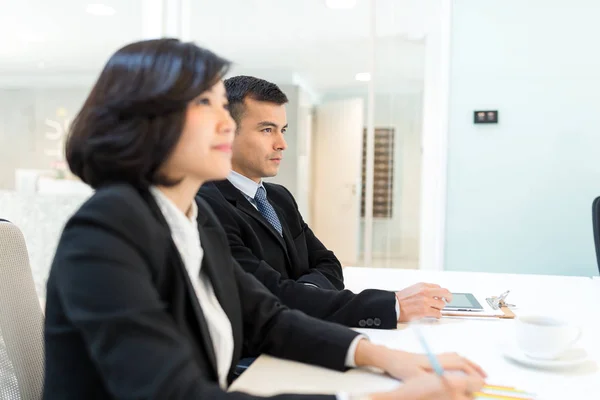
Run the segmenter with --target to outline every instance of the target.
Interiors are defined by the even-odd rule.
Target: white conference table
[[[514,320],[449,318],[428,322],[422,329],[434,352],[455,351],[480,364],[489,375],[487,383],[516,387],[536,394],[539,400],[600,399],[600,279],[578,277],[452,272],[432,272],[426,271],[345,267],[344,274],[347,288],[356,292],[369,288],[397,290],[418,282],[438,283],[454,292],[472,292],[478,297],[494,295],[511,290],[506,302],[517,305],[514,311],[517,316],[531,314],[559,315],[574,325],[582,327],[584,334],[578,346],[584,348],[589,355],[588,361],[580,366],[557,370],[534,369],[508,360],[503,355],[503,349],[514,341]],[[344,373],[277,359],[267,356],[262,356],[232,385],[231,389],[264,396],[280,393],[334,393],[341,390],[358,393],[388,390],[401,384],[394,379],[365,370],[351,370]],[[371,341],[393,348],[416,352],[423,352],[412,329],[402,324],[395,330],[356,329],[369,336]]]

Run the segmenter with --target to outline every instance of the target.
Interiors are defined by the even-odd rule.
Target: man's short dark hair
[[[143,188],[152,185],[173,185],[179,182],[161,174],[160,167],[171,154],[183,131],[188,103],[222,79],[230,65],[228,61],[192,43],[185,43],[176,39],[165,38],[132,43],[118,50],[108,61],[80,111],[71,126],[66,145],[66,157],[71,171],[94,189],[108,183],[125,182]]]
[[[265,80],[250,76],[237,76],[226,79],[224,82],[227,94],[229,105],[229,109],[232,117],[239,126],[244,110],[244,101],[247,97],[257,101],[269,102],[279,105],[285,104],[289,101],[287,97],[276,84],[269,82]]]

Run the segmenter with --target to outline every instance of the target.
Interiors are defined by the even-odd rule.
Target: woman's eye
[[[198,105],[210,105],[210,100],[207,98],[200,98],[195,101],[195,103]]]

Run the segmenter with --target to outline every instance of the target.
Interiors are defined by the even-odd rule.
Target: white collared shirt
[[[254,199],[259,187],[264,187],[263,182],[257,183],[243,175],[240,174],[232,170],[227,178],[231,184],[239,190],[256,209],[258,209],[257,205]]]
[[[203,253],[199,235],[197,217],[198,210],[195,202],[192,203],[189,217],[184,214],[173,202],[156,187],[151,187],[150,191],[153,196],[170,228],[172,238],[178,250],[191,282],[207,323],[217,362],[217,371],[220,388],[227,389],[227,378],[231,365],[234,348],[234,341],[231,323],[228,317],[222,308],[214,292],[210,279],[201,269]]]

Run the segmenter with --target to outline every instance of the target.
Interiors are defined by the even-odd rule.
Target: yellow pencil
[[[533,398],[517,397],[503,395],[499,395],[480,392],[477,392],[474,394],[475,398],[493,399],[502,400],[534,400]]]
[[[496,385],[484,385],[485,390],[486,389],[499,390],[505,390],[514,391],[517,390],[513,387],[504,386]]]
[[[511,392],[517,393],[520,395],[524,395],[534,397],[536,395],[522,390],[517,389],[513,387],[504,386],[496,385],[484,385],[483,390],[490,390],[494,391]]]

